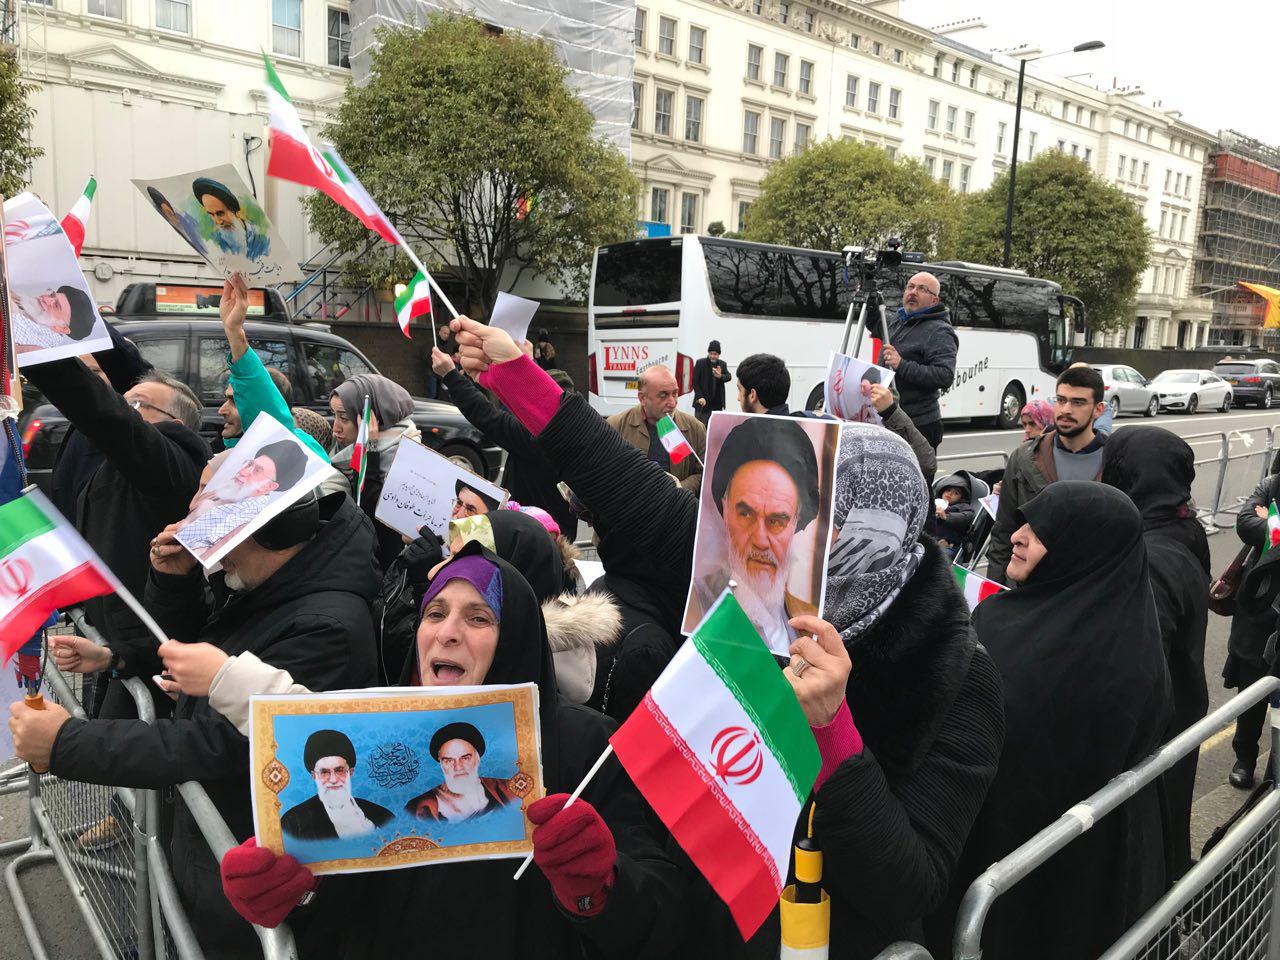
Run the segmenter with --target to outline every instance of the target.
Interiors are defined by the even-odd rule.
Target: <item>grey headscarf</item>
[[[385,429],[410,415],[414,409],[413,401],[406,389],[389,379],[379,374],[360,374],[346,380],[335,388],[331,395],[337,395],[346,413],[354,421],[362,415],[365,396],[369,394],[372,414],[377,418],[379,429]]]
[[[825,617],[839,630],[846,645],[870,628],[890,605],[918,566],[925,550],[919,541],[928,508],[928,491],[916,459],[907,443],[883,427],[849,422],[843,425],[837,459],[833,522],[840,534],[831,551],[826,584]]]

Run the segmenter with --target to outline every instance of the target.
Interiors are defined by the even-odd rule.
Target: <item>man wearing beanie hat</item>
[[[709,419],[712,412],[725,409],[725,385],[733,379],[726,363],[720,359],[721,347],[719,340],[713,340],[709,343],[707,356],[698,360],[695,364],[693,373],[694,405],[696,417],[705,424]]]
[[[458,821],[468,819],[500,808],[515,799],[505,779],[480,776],[479,766],[486,749],[484,737],[474,725],[466,722],[453,722],[443,726],[433,734],[429,743],[429,755],[440,764],[443,780],[440,785],[406,803],[406,811],[419,819]]]
[[[343,732],[327,729],[314,732],[308,737],[304,749],[304,763],[315,782],[317,795],[290,808],[281,818],[281,830],[291,837],[301,840],[320,840],[353,837],[373,832],[393,819],[391,812],[373,802],[353,797],[351,781],[356,765],[356,753],[351,741]]]
[[[784,652],[797,636],[787,621],[796,616],[818,613],[817,605],[794,596],[786,589],[792,564],[791,544],[796,533],[805,529],[818,515],[820,495],[817,458],[810,438],[797,421],[771,417],[749,417],[729,431],[715,460],[711,478],[711,496],[722,519],[727,549],[726,564],[709,574],[695,579],[685,626],[698,622],[732,580],[736,581],[735,596],[772,650]]]

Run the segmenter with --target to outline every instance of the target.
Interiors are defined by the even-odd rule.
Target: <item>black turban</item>
[[[298,482],[305,472],[307,464],[307,456],[305,451],[297,441],[281,440],[264,445],[255,453],[254,458],[266,456],[275,464],[276,480],[279,489],[288,489]]]
[[[318,761],[325,757],[336,756],[341,757],[347,761],[349,767],[354,768],[356,763],[356,754],[351,740],[342,732],[327,729],[314,732],[307,739],[304,750],[304,761],[308,771],[312,771]]]
[[[485,740],[477,728],[470,723],[462,722],[453,722],[442,727],[432,736],[429,746],[430,755],[438,761],[440,751],[444,744],[452,740],[462,740],[472,745],[476,750],[479,757],[484,755],[486,748]]]
[[[482,492],[459,478],[455,484],[455,492],[456,496],[460,496],[463,490],[469,490],[482,500],[486,505],[490,511],[498,509],[500,501]]]
[[[809,436],[795,420],[765,417],[749,417],[728,433],[715,460],[711,489],[716,508],[723,514],[723,499],[733,476],[740,467],[751,461],[764,460],[776,462],[790,475],[797,487],[799,508],[796,529],[803,530],[817,515],[819,499],[817,459]]]
[[[92,332],[95,322],[95,314],[93,302],[86,292],[73,285],[62,285],[57,291],[66,297],[70,309],[69,336],[75,340],[83,340]]]
[[[240,209],[240,203],[238,199],[230,189],[220,182],[209,178],[201,177],[193,181],[192,188],[195,198],[201,202],[204,195],[211,195],[222,202],[232,213],[238,213]]]

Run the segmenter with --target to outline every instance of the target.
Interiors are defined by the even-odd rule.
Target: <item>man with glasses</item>
[[[1106,435],[1095,430],[1094,424],[1104,411],[1104,384],[1100,374],[1094,368],[1073,366],[1059,375],[1054,398],[1054,425],[1040,437],[1026,441],[1012,453],[1003,476],[998,513],[991,535],[987,557],[989,578],[1005,583],[1005,570],[1011,556],[1011,536],[1020,524],[1019,513],[1021,507],[1047,486],[1059,480],[1100,480]]]
[[[499,501],[467,484],[459,478],[455,485],[455,498],[452,505],[451,514],[451,519],[460,519],[485,514],[497,509],[499,505]]]
[[[902,306],[897,312],[896,320],[890,322],[889,339],[880,356],[880,364],[895,371],[894,386],[899,394],[899,405],[936,452],[944,437],[939,400],[942,391],[950,387],[954,380],[958,338],[952,327],[948,309],[941,301],[939,279],[928,272],[918,272],[910,278],[904,288]]]

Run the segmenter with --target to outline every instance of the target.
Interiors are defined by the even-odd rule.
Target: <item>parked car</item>
[[[1221,361],[1212,370],[1232,386],[1234,401],[1242,406],[1250,402],[1254,403],[1261,409],[1269,409],[1280,395],[1280,366],[1275,361],[1261,359],[1257,360]]]
[[[1094,364],[1093,368],[1099,372],[1105,385],[1104,401],[1110,405],[1114,416],[1122,413],[1139,413],[1148,417],[1154,417],[1159,409],[1159,402],[1154,388],[1150,386],[1150,381],[1134,368],[1123,365]]]
[[[136,344],[142,355],[157,368],[189,384],[204,406],[201,432],[210,441],[221,433],[222,419],[217,410],[224,400],[227,344],[217,313],[222,288],[172,284],[136,283],[124,289],[107,321]],[[331,390],[352,375],[379,372],[357,348],[323,326],[287,322],[287,311],[277,292],[253,291],[246,331],[250,344],[267,366],[281,370],[289,379],[293,390],[291,406],[311,408],[331,419],[328,403]],[[450,403],[416,398],[412,418],[422,433],[423,442],[466,469],[494,480],[499,472],[502,450],[488,441]],[[24,382],[24,408],[18,424],[28,471],[33,481],[48,491],[53,463],[68,425],[64,417],[32,387]]]
[[[1161,371],[1151,382],[1157,392],[1161,410],[1182,410],[1189,414],[1195,414],[1201,409],[1216,409],[1221,412],[1229,410],[1233,400],[1232,386],[1215,373],[1199,370],[1174,370]]]

